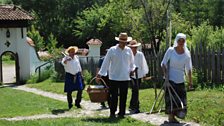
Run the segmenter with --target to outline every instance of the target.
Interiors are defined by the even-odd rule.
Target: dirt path
[[[9,65],[3,64],[3,83],[12,83],[16,82],[16,78],[14,77],[16,77],[15,72],[15,65]]]
[[[45,114],[29,116],[24,116],[9,118],[0,118],[1,119],[12,121],[25,120],[41,119],[48,118],[53,118],[72,117],[80,117],[87,116],[89,117],[98,115],[100,116],[104,116],[108,117],[109,115],[109,109],[101,109],[100,105],[97,103],[91,103],[90,101],[86,101],[82,100],[81,104],[83,108],[79,110],[77,110],[67,111],[63,113],[53,114]],[[165,122],[167,119],[167,117],[162,116],[158,114],[149,114],[145,113],[133,114],[127,113],[127,115],[135,119],[150,123],[154,125],[167,126],[200,126],[199,124],[192,122],[182,122],[179,124],[164,124],[164,120]],[[67,96],[59,94],[43,91],[38,89],[26,87],[27,86],[15,86],[17,87],[12,87],[15,89],[33,93],[39,95],[61,101],[66,102],[67,102],[66,97]]]

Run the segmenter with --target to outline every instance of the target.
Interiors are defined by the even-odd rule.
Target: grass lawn
[[[110,119],[106,117],[87,117],[83,118],[65,118],[51,119],[47,119],[23,121],[16,121],[12,122],[6,121],[1,121],[0,119],[0,126],[103,126],[134,126],[152,126],[151,124],[138,121],[130,118],[118,119],[119,118],[114,119]]]
[[[224,102],[224,93],[221,91],[215,90],[205,90],[199,91],[199,90],[187,93],[188,101],[188,113],[186,119],[186,120],[190,120],[204,125],[224,125],[224,106],[223,108]],[[151,108],[154,101],[154,89],[141,89],[140,92],[140,110],[143,112],[149,112]],[[63,94],[63,88],[64,84],[62,83],[55,83],[51,82],[48,80],[45,81],[37,84],[30,84],[27,86],[38,88],[47,91]],[[88,95],[85,90],[83,94],[84,99],[88,100]],[[130,90],[129,90],[127,106],[129,106],[129,103],[131,94]],[[159,89],[156,91],[159,92]]]
[[[49,80],[45,80],[45,81],[35,84],[27,84],[28,87],[37,88],[42,90],[56,93],[61,94],[67,95],[66,94],[65,92],[64,94],[64,83],[62,82],[58,83],[54,82],[52,82]],[[83,97],[85,100],[89,100],[89,97],[86,91],[84,89],[83,93]],[[76,96],[76,92],[72,92],[74,93],[71,95]]]
[[[224,92],[216,90],[202,90],[204,91],[200,91],[190,92],[188,94],[188,114],[187,119],[190,119],[203,124],[206,125],[224,126]]]
[[[24,92],[25,91],[20,91],[5,87],[6,88],[0,88],[0,118],[5,117],[6,117],[25,116],[37,114],[50,113],[52,113],[53,110],[63,109],[67,109],[67,104],[64,102],[59,101],[48,98],[47,98],[30,93]]]

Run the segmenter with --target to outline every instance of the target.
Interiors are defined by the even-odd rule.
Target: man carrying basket
[[[98,73],[96,77],[101,79],[101,76],[106,76],[108,71],[109,75],[109,82],[110,80],[109,90],[111,94],[110,113],[110,117],[114,118],[115,117],[115,113],[117,109],[118,99],[118,91],[120,96],[119,103],[119,110],[118,117],[123,118],[125,114],[127,97],[128,89],[128,85],[130,82],[130,75],[132,75],[135,69],[134,61],[134,57],[132,51],[129,47],[126,46],[127,42],[130,42],[132,39],[132,37],[128,37],[127,33],[121,33],[120,32],[119,37],[115,37],[115,40],[119,41],[119,44],[116,45],[111,47],[108,51],[103,62],[99,72]],[[96,79],[97,82],[101,81],[98,79]]]

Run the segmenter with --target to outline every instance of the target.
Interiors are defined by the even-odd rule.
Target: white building
[[[89,47],[88,57],[89,57],[93,58],[94,62],[96,62],[96,64],[99,60],[100,56],[100,48],[102,45],[102,41],[101,41],[98,39],[91,39],[86,43]]]
[[[40,61],[34,48],[29,42],[29,40],[27,40],[27,30],[28,22],[33,19],[33,17],[25,11],[22,9],[16,6],[10,5],[0,5],[0,81],[1,83],[3,79],[2,62],[2,57],[6,52],[10,52],[14,55],[15,59],[16,69],[16,83],[18,84],[21,82],[23,82],[29,78],[35,71],[36,67],[44,63]]]

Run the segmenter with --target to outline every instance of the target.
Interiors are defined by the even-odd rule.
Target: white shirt
[[[64,66],[65,72],[69,73],[74,75],[77,74],[77,73],[82,71],[78,56],[75,55],[73,59],[69,56],[65,56],[62,60],[62,65]],[[67,59],[68,59],[71,58],[71,59],[69,62],[68,60],[66,64],[63,62]]]
[[[139,51],[138,50],[134,57],[134,62],[136,66],[137,68],[138,66],[138,78],[142,78],[143,77],[147,75],[145,74],[147,74],[149,70],[145,57],[143,53]],[[136,76],[134,75],[135,76],[131,76],[136,79]]]
[[[121,81],[125,81],[130,80],[130,72],[134,70],[135,68],[134,61],[134,57],[132,51],[129,47],[125,46],[125,47],[123,50],[117,45],[110,48],[107,53],[101,67],[99,72],[97,73],[102,76],[106,76],[107,75],[107,71],[109,71],[109,78],[110,80]]]
[[[167,64],[170,59],[169,76],[169,80],[171,80],[175,82],[176,83],[182,83],[184,82],[184,78],[185,68],[187,71],[192,70],[192,66],[191,57],[186,54],[187,53],[179,54],[177,53],[173,47],[170,47],[166,52],[163,59],[161,63],[161,67],[164,64],[167,68]]]

